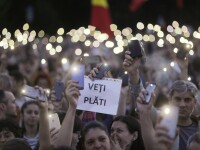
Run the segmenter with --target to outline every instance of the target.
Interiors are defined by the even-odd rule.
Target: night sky
[[[21,29],[24,23],[28,22],[30,25],[30,29],[33,29],[37,31],[43,29],[46,33],[53,34],[56,32],[59,27],[63,27],[67,31],[73,28],[77,29],[81,26],[87,27],[90,23],[90,18],[91,4],[90,0],[0,0],[0,27],[1,31],[5,26],[9,31],[14,32],[17,28]],[[117,25],[120,30],[127,27],[135,28],[137,22],[140,21],[145,24],[150,23],[154,24],[158,23],[158,18],[164,18],[167,25],[172,23],[172,21],[176,20],[182,25],[190,25],[196,29],[200,26],[200,0],[184,0],[184,5],[183,9],[179,9],[176,4],[176,0],[149,0],[136,12],[130,12],[129,7],[132,0],[108,0],[112,22]]]

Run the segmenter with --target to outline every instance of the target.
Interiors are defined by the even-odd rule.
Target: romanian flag
[[[109,9],[108,5],[107,0],[91,0],[92,2],[91,19],[91,23],[90,23],[91,25],[96,27],[99,30],[104,33],[106,33],[110,36],[108,37],[111,38],[113,37],[113,33],[110,28],[111,20]]]
[[[132,12],[136,12],[146,1],[147,0],[132,0],[131,4],[130,5],[130,9]]]
[[[184,5],[184,0],[176,0],[177,6],[179,9],[182,9]]]

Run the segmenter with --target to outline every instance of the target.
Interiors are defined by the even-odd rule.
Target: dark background
[[[0,27],[1,31],[5,26],[10,32],[14,32],[17,28],[21,29],[24,23],[28,22],[30,25],[30,29],[33,29],[37,31],[43,29],[46,33],[53,34],[56,32],[59,27],[63,27],[67,31],[73,28],[78,29],[81,25],[86,27],[90,24],[91,0],[0,0]],[[141,21],[146,24],[149,23],[155,24],[158,22],[158,18],[161,16],[163,17],[167,25],[172,23],[172,21],[176,20],[182,25],[191,25],[195,29],[199,28],[200,16],[200,0],[184,0],[184,6],[182,9],[178,8],[176,4],[176,0],[149,0],[136,12],[130,12],[129,7],[132,0],[108,0],[112,22],[117,25],[120,30],[127,27],[135,28],[137,22]]]

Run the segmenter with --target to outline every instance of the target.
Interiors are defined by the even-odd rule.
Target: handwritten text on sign
[[[100,80],[95,79],[94,81],[93,81],[86,76],[85,75],[84,82],[84,90],[81,90],[81,96],[80,96],[78,101],[78,105],[77,109],[90,111],[95,112],[103,113],[108,114],[116,115],[118,107],[120,95],[122,80],[118,79],[107,78]]]

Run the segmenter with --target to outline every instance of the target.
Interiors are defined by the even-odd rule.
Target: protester
[[[0,74],[0,89],[8,91],[11,91],[12,87],[12,81],[9,75],[7,74]]]
[[[21,130],[19,126],[16,122],[13,121],[8,119],[0,119],[0,149],[2,148],[3,144],[4,144],[10,140],[17,138],[21,138],[22,134],[21,136]]]
[[[123,149],[130,150],[135,149],[145,150],[144,146],[142,137],[141,133],[141,129],[139,121],[134,118],[135,117],[129,116],[116,116],[118,117],[114,118],[111,128],[111,138],[114,142],[118,142],[122,150]]]
[[[197,132],[197,122],[193,120],[192,121],[191,115],[194,109],[196,102],[197,91],[197,87],[192,83],[188,81],[180,80],[174,82],[170,89],[170,93],[169,102],[172,105],[178,106],[180,110],[179,113],[178,126],[180,131],[179,134],[179,149],[182,150],[186,149],[186,144],[189,137],[196,132]],[[124,62],[124,66],[131,76],[130,80],[131,84],[131,90],[133,97],[137,97],[138,93],[143,89],[143,85],[138,83],[141,83],[140,80],[138,67],[136,67],[140,59],[138,58],[134,59],[129,56],[130,52],[127,51],[126,54]],[[152,145],[150,138],[147,138],[146,133],[147,135],[146,128],[147,130],[145,123],[147,124],[146,122],[148,122],[148,129],[152,129],[149,131],[151,131],[155,130],[150,127],[152,120],[153,119],[149,118],[149,123],[148,119],[144,120],[143,117],[149,116],[149,112],[144,115],[142,111],[139,109],[140,115],[141,113],[140,118],[141,122],[142,128],[144,134],[142,135],[147,139],[143,141],[147,142],[146,143],[145,146],[148,147]],[[135,108],[139,108],[141,102],[144,106],[145,102],[145,95],[148,93],[144,90],[137,99],[137,105],[135,105]],[[154,136],[153,132],[150,132],[150,137]],[[149,108],[152,110],[152,107]]]
[[[4,119],[8,118],[12,119],[16,121],[17,113],[17,108],[15,102],[15,98],[12,92],[8,91],[0,90],[0,119]]]
[[[48,121],[48,108],[47,97],[46,100],[43,102],[38,102],[42,100],[35,99],[37,100],[28,101],[22,105],[21,112],[21,119],[22,133],[23,137],[28,143],[33,150],[37,147],[40,149],[50,148],[50,137]],[[38,88],[40,90],[41,94],[45,94],[44,90],[38,87],[35,88]]]
[[[31,148],[27,142],[28,141],[26,141],[22,139],[16,138],[14,139],[13,139],[7,142],[3,145],[2,150],[31,150]]]
[[[15,135],[15,127],[0,128],[0,132],[2,143],[6,144],[3,149],[12,148],[12,145],[19,142],[16,146],[25,144],[35,150],[60,149],[68,149],[87,150],[94,149],[117,150],[144,150],[187,150],[199,149],[199,138],[198,121],[200,114],[200,99],[197,97],[200,91],[196,88],[200,86],[199,77],[199,53],[194,53],[198,56],[187,56],[179,50],[176,54],[172,49],[168,42],[164,41],[163,48],[158,48],[157,42],[149,43],[145,43],[144,47],[151,45],[151,50],[147,50],[147,57],[131,57],[132,50],[117,54],[113,53],[112,49],[101,45],[96,48],[88,47],[88,49],[81,49],[82,54],[78,55],[74,55],[74,50],[78,46],[72,42],[70,37],[66,36],[66,40],[59,44],[63,46],[61,53],[52,45],[52,49],[42,54],[40,50],[49,48],[51,37],[48,41],[46,37],[35,40],[33,45],[29,44],[20,47],[12,51],[2,50],[4,59],[0,60],[0,100],[0,127],[6,125],[1,122],[4,119],[12,119],[16,123],[9,123],[13,126],[17,123],[16,118],[21,120],[22,135]],[[77,61],[86,60],[85,54],[90,56],[97,55],[96,51],[104,60],[93,60],[92,64],[84,62],[85,68],[85,75],[88,75],[90,79],[96,80],[95,76],[99,71],[100,64],[105,62],[113,67],[110,71],[104,73],[104,77],[122,79],[122,84],[121,91],[113,90],[120,95],[118,107],[115,115],[86,110],[77,110],[82,91],[78,90],[78,83],[69,78],[70,68]],[[172,105],[179,108],[177,128],[174,138],[169,137],[167,127],[161,123],[162,117],[160,112],[161,107],[166,104]],[[21,90],[25,84],[32,85],[39,85],[51,92],[44,103],[37,99],[32,99],[22,96]],[[63,94],[62,100],[58,101],[55,96],[55,91],[52,82],[58,79],[64,81],[65,87]],[[48,117],[49,113],[57,113],[61,124],[61,129],[54,128],[49,129]],[[156,83],[156,89],[152,95],[149,103],[145,103],[145,99],[148,94],[146,88],[149,83]],[[21,111],[20,115],[17,114],[16,104]],[[104,78],[98,80],[99,83],[104,82]],[[42,93],[44,93],[44,89],[39,88]],[[89,57],[86,59],[97,58],[99,57]],[[49,42],[47,48],[45,42]],[[123,72],[127,71],[127,77]],[[126,44],[126,40],[124,42],[124,49]],[[7,130],[9,136],[6,138]],[[175,68],[172,64],[177,64]],[[10,143],[6,142],[13,139]],[[125,76],[127,81],[124,82]],[[102,48],[102,52],[98,50]],[[51,54],[55,51],[55,55]],[[14,139],[22,137],[22,139]],[[105,97],[110,96],[105,94]]]
[[[109,134],[107,129],[105,125],[97,121],[92,121],[94,122],[90,122],[84,126],[82,133],[82,138],[83,145],[85,149],[85,150],[102,149],[107,150],[111,150],[111,146],[109,138]]]

